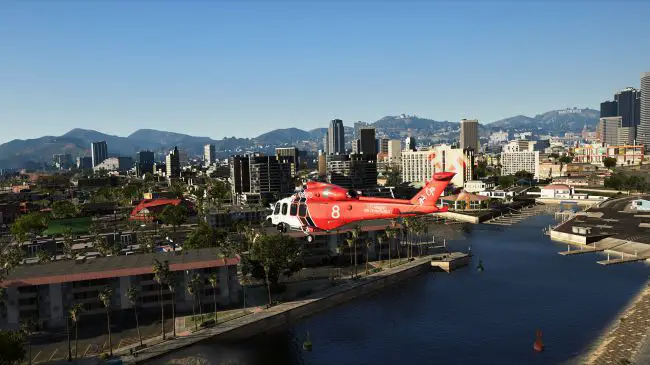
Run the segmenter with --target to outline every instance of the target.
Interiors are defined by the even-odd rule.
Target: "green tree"
[[[161,312],[162,339],[165,340],[166,336],[165,331],[165,327],[164,323],[165,319],[164,314],[164,306],[163,285],[167,284],[170,274],[169,265],[168,261],[161,262],[155,258],[152,270],[153,270],[155,280],[159,285]]]
[[[74,217],[78,214],[78,210],[76,206],[71,202],[67,200],[62,200],[56,201],[52,204],[52,216],[57,219],[70,218]]]
[[[562,164],[568,164],[572,162],[574,158],[568,155],[565,155],[561,157],[557,160]]]
[[[602,161],[604,166],[608,169],[612,169],[617,166],[617,162],[616,158],[610,157],[604,157]]]
[[[276,286],[278,282],[280,274],[290,275],[299,269],[301,262],[301,252],[300,247],[291,236],[276,234],[274,235],[260,235],[254,242],[251,248],[251,258],[259,263],[263,267],[269,299],[269,305],[272,305],[271,294],[271,285]]]
[[[230,197],[230,188],[229,184],[223,181],[219,180],[210,180],[207,191],[208,197],[212,203],[219,207]]]
[[[19,331],[8,331],[0,330],[0,365],[13,365],[22,362],[26,356],[26,352],[22,345],[24,340],[24,334]]]
[[[487,165],[487,161],[485,160],[479,160],[476,165],[475,170],[474,170],[476,178],[482,178],[487,177],[488,173]]]
[[[399,169],[396,167],[390,167],[392,168],[387,168],[386,175],[386,186],[390,186],[394,187],[398,185],[402,182],[402,178]]]
[[[74,324],[75,328],[75,359],[79,358],[78,357],[78,330],[80,319],[81,314],[83,311],[83,307],[79,302],[72,307],[69,311],[70,318]]]
[[[127,296],[129,302],[132,306],[134,310],[134,314],[139,343],[141,348],[143,345],[142,339],[139,327],[139,321],[137,307],[138,297],[138,293],[139,295],[137,288],[133,285],[131,285],[127,290],[126,296]]]
[[[19,247],[15,245],[11,245],[6,251],[0,254],[0,260],[2,264],[2,268],[8,273],[20,264],[23,259],[25,255],[23,250]]]
[[[207,223],[201,222],[189,235],[187,239],[184,243],[184,248],[191,249],[197,249],[201,248],[214,247],[216,243],[215,240],[215,232]]]
[[[515,181],[515,176],[511,175],[507,175],[503,176],[499,176],[498,180],[498,184],[502,189],[506,189],[514,185]]]
[[[113,293],[113,289],[109,286],[106,286],[103,290],[99,292],[98,297],[104,306],[106,311],[107,324],[108,334],[108,338],[109,356],[113,357],[112,348],[111,323],[110,320],[111,305],[111,301]]]
[[[64,255],[68,258],[73,258],[73,252],[72,247],[74,243],[74,237],[71,228],[67,227],[63,233],[62,251]]]
[[[179,181],[173,181],[171,185],[170,186],[170,191],[175,198],[182,198],[186,190],[187,190],[186,185]]]
[[[176,233],[177,228],[181,226],[184,222],[185,223],[188,217],[188,212],[186,207],[182,205],[167,205],[160,214],[159,219],[161,219],[164,224],[171,225],[173,229],[174,233]]]
[[[52,259],[52,255],[48,252],[42,248],[38,250],[37,253],[38,262],[43,264],[51,261]]]
[[[32,236],[40,235],[44,229],[46,229],[48,224],[48,220],[46,215],[39,212],[34,212],[19,216],[14,222],[11,227],[11,233],[16,241],[20,243],[24,242],[28,238]]]
[[[524,170],[520,170],[515,173],[515,178],[519,179],[532,180],[534,176],[533,174],[529,172]]]

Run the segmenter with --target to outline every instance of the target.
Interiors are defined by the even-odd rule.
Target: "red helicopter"
[[[455,174],[451,172],[440,172],[434,174],[431,180],[410,200],[386,198],[364,197],[357,190],[343,188],[339,186],[320,182],[307,182],[305,188],[290,197],[279,200],[274,207],[273,213],[266,218],[283,233],[290,229],[303,231],[307,236],[307,242],[313,241],[312,232],[335,230],[340,227],[358,221],[380,219],[389,219],[442,212],[447,211],[447,207],[437,207],[436,202]]]

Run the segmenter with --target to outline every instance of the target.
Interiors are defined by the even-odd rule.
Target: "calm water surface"
[[[586,350],[647,280],[650,269],[643,263],[604,267],[595,263],[602,256],[593,254],[564,257],[556,253],[566,249],[566,245],[554,243],[542,233],[542,228],[554,222],[551,216],[537,216],[508,228],[485,225],[473,226],[458,239],[447,243],[453,248],[465,250],[470,243],[475,256],[470,266],[450,274],[436,273],[424,274],[397,286],[310,317],[286,332],[271,336],[261,336],[236,344],[207,344],[197,345],[156,361],[156,363],[243,364],[307,364],[311,365],[352,364],[555,364],[571,362]],[[532,348],[537,327],[543,330],[546,349],[543,353],[535,353]],[[308,330],[312,336],[313,352],[302,352],[302,342]],[[485,271],[476,271],[478,259],[482,259]]]

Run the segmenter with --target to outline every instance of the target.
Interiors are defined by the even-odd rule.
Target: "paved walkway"
[[[650,287],[647,287],[640,292],[622,314],[599,341],[598,345],[586,358],[585,364],[594,365],[600,365],[649,364],[645,361],[650,357],[650,344],[647,343],[650,339],[647,335],[650,331]],[[646,350],[640,352],[642,348]]]
[[[243,317],[238,318],[211,328],[203,329],[196,332],[185,332],[180,334],[176,339],[163,342],[158,339],[158,343],[152,342],[144,349],[138,352],[135,357],[129,354],[132,347],[127,347],[114,354],[121,357],[124,364],[131,364],[143,362],[171,352],[211,338],[243,326],[248,325],[259,320],[277,315],[287,311],[330,296],[343,291],[353,289],[366,283],[370,280],[378,280],[384,277],[422,265],[429,265],[430,259],[428,255],[408,263],[364,277],[358,280],[349,282],[315,293],[306,299],[284,303],[257,312]]]

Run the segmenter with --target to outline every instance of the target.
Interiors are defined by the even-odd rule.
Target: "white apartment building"
[[[539,179],[540,174],[539,171],[539,151],[519,151],[515,152],[501,152],[501,164],[502,166],[501,175],[513,175],[519,171],[526,171],[533,174],[535,179]]]
[[[458,148],[453,148],[449,145],[442,144],[432,147],[426,150],[413,151],[407,150],[402,151],[401,161],[402,171],[402,179],[406,182],[424,182],[430,180],[435,172],[457,172],[451,182],[454,185],[460,187],[464,186],[465,181],[471,180],[473,175],[474,157],[474,151],[468,151],[466,152]]]

